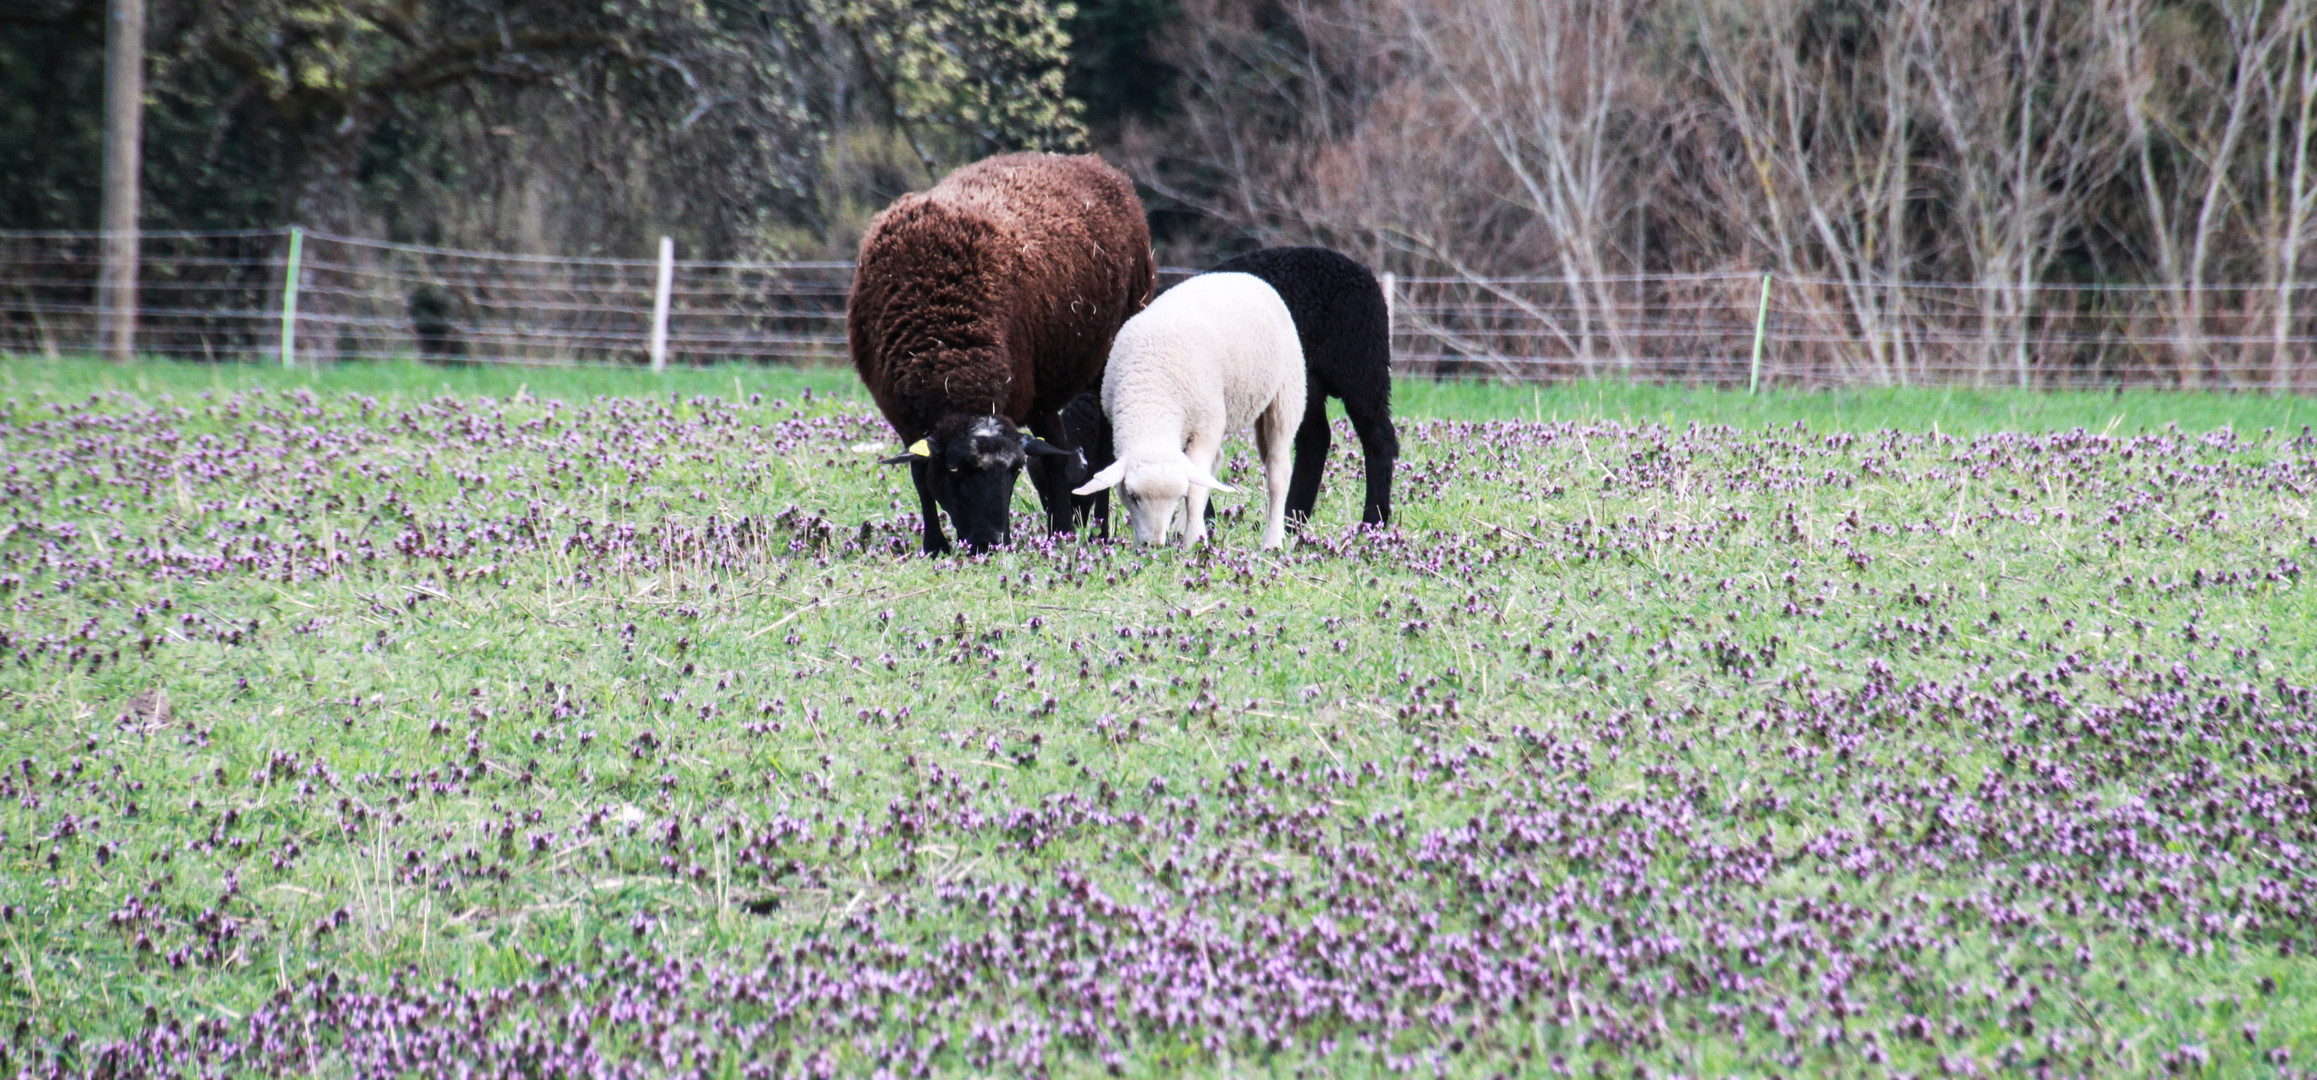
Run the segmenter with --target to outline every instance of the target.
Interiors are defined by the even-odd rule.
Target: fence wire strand
[[[1777,277],[1763,327],[1763,383],[1807,387],[1870,385],[2025,385],[2046,388],[2130,385],[2316,390],[2317,284],[2203,284],[2193,290],[2143,284],[2056,283],[2025,289],[1965,282],[1863,282]],[[393,359],[562,365],[648,362],[657,260],[477,252],[307,232],[300,264],[296,360],[323,364]],[[1757,273],[1686,273],[1598,279],[1402,277],[1392,281],[1394,367],[1402,374],[1553,381],[1593,377],[1721,387],[1746,385],[1762,280]],[[150,355],[213,360],[279,359],[287,229],[142,234],[138,350]],[[844,318],[851,263],[676,260],[669,294],[668,351],[671,363],[837,363],[847,357]],[[59,355],[97,351],[95,289],[103,235],[93,232],[0,232],[0,352]],[[1165,269],[1162,288],[1193,272]]]

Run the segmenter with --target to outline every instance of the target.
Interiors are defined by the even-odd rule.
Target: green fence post
[[[303,235],[302,228],[294,225],[290,227],[282,313],[281,352],[284,368],[294,367],[299,277]]]
[[[1772,275],[1765,272],[1761,287],[1752,352],[1749,381],[1749,395],[1756,393],[1758,388],[1765,336],[1767,311],[1771,292]]]

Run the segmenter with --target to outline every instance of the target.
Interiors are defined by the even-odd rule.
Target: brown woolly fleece
[[[1015,426],[1051,417],[1083,390],[1099,384],[1113,337],[1122,323],[1154,296],[1154,263],[1143,209],[1128,178],[1096,157],[1019,153],[993,157],[955,170],[929,191],[905,196],[874,218],[863,240],[848,309],[849,344],[857,371],[904,443],[926,437],[947,414],[996,415]]]

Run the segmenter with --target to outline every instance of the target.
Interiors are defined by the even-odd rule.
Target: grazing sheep
[[[1100,379],[1114,333],[1153,294],[1154,270],[1144,213],[1128,179],[1095,157],[1028,153],[997,156],[955,170],[928,192],[905,196],[874,218],[863,239],[846,320],[854,363],[872,396],[910,451],[886,462],[909,465],[919,495],[927,554],[950,550],[936,512],[946,509],[964,547],[976,554],[1010,537],[1009,508],[1017,475],[1027,466],[1055,533],[1072,527],[1066,462],[1076,462],[1060,427],[1059,409]]]
[[[1215,266],[1212,272],[1242,272],[1261,278],[1276,290],[1293,316],[1308,373],[1305,409],[1295,441],[1293,478],[1286,511],[1295,522],[1308,520],[1315,505],[1330,444],[1325,402],[1331,396],[1341,399],[1365,454],[1366,492],[1362,522],[1381,525],[1389,521],[1392,477],[1399,447],[1390,411],[1390,313],[1375,275],[1357,261],[1335,251],[1313,247],[1288,247],[1250,251]]]
[[[1146,544],[1165,543],[1178,507],[1185,509],[1184,546],[1206,537],[1205,507],[1209,491],[1235,492],[1213,476],[1225,435],[1253,424],[1270,500],[1261,546],[1276,547],[1283,541],[1290,466],[1290,438],[1304,407],[1304,365],[1292,318],[1277,291],[1257,277],[1238,273],[1201,274],[1167,291],[1119,330],[1103,380],[1102,402],[1113,428],[1116,459],[1074,491],[1085,496],[1118,485],[1137,540]]]

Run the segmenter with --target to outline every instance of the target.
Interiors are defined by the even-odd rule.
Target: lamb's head
[[[907,453],[883,460],[889,464],[910,464],[942,510],[946,511],[962,545],[971,553],[981,553],[1010,538],[1010,508],[1016,480],[1031,456],[1076,457],[1069,452],[1019,430],[999,417],[988,415],[950,414],[935,425],[933,432],[910,447]]]
[[[1085,496],[1117,485],[1138,543],[1149,545],[1165,544],[1173,532],[1173,521],[1193,485],[1228,494],[1236,491],[1178,452],[1170,457],[1153,460],[1117,460],[1073,491]]]

